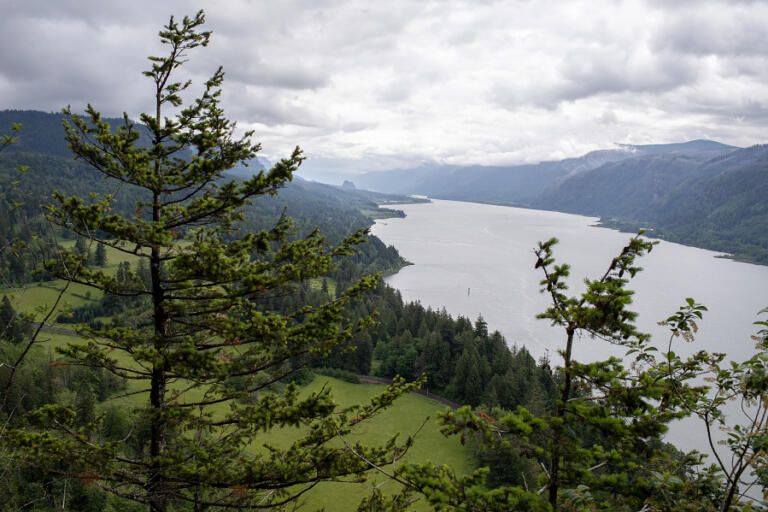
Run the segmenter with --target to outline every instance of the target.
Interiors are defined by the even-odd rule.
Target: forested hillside
[[[8,128],[15,122],[24,128],[14,134],[16,138],[15,143],[5,150],[10,153],[21,152],[37,153],[45,155],[58,156],[71,159],[72,155],[65,138],[62,123],[64,116],[60,113],[49,113],[33,110],[1,110],[0,115],[0,136],[10,133]],[[258,157],[248,163],[248,167],[238,166],[233,171],[251,172],[266,168],[269,162],[263,158]],[[139,123],[136,127],[140,135],[137,145],[145,148],[150,143],[147,132]],[[108,123],[113,130],[126,126],[126,120],[122,118],[103,118],[102,121]],[[129,123],[136,122],[128,119]]]
[[[749,261],[768,264],[768,224],[765,213],[768,208],[768,200],[765,192],[768,179],[768,147],[754,146],[705,161],[677,155],[660,155],[649,157],[638,157],[614,164],[608,164],[584,174],[571,177],[549,190],[533,203],[535,207],[602,217],[604,224],[632,231],[642,227],[653,228],[654,234],[670,240],[724,252]]]
[[[12,121],[23,125],[16,135],[17,141],[0,154],[0,239],[4,245],[16,238],[27,248],[15,253],[6,250],[0,256],[0,275],[5,285],[45,277],[45,273],[33,275],[29,271],[41,261],[54,228],[44,225],[42,205],[51,203],[51,195],[55,190],[65,194],[83,193],[109,194],[113,197],[111,208],[124,215],[136,215],[136,201],[149,199],[145,192],[126,184],[106,181],[95,171],[81,161],[74,160],[66,144],[61,123],[63,115],[29,111],[0,111],[0,121],[9,121],[1,130],[7,133]],[[304,180],[297,176],[286,185],[278,196],[257,198],[245,211],[246,219],[241,229],[256,231],[273,227],[284,212],[294,219],[294,228],[289,236],[293,238],[304,237],[317,227],[331,244],[337,244],[350,232],[369,226],[372,218],[402,215],[399,211],[379,207],[378,203],[394,203],[412,200],[406,197],[343,189]],[[387,249],[375,236],[369,236],[369,243],[360,246],[360,253],[353,259],[370,272],[392,272],[405,263],[393,248]],[[230,171],[232,177],[245,180],[263,167],[238,167]],[[123,120],[109,119],[111,127],[118,126]],[[69,237],[66,232],[55,230],[58,236]]]
[[[653,206],[669,194],[669,190],[694,177],[699,166],[698,161],[686,156],[651,155],[632,158],[624,161],[611,163],[566,179],[560,185],[551,187],[534,201],[531,205],[543,209],[558,210],[592,216],[617,217],[625,217],[646,220],[653,210]]]
[[[764,213],[768,207],[764,192],[768,171],[768,150],[764,145],[743,149],[705,140],[684,143],[637,146],[626,145],[614,150],[592,152],[582,157],[553,162],[505,167],[449,167],[433,166],[413,170],[370,173],[359,177],[358,185],[384,191],[396,188],[398,192],[423,194],[431,197],[529,207],[600,217],[603,225],[630,231],[646,228],[654,235],[678,242],[724,252],[746,261],[768,264],[768,226]]]

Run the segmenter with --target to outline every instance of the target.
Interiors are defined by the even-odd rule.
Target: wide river
[[[385,280],[399,290],[406,301],[418,301],[435,309],[445,308],[452,315],[462,315],[474,320],[481,313],[491,330],[499,330],[510,344],[524,345],[537,358],[546,354],[557,364],[557,352],[564,339],[563,331],[534,316],[547,308],[547,296],[539,293],[540,270],[534,269],[535,259],[533,250],[538,241],[556,237],[561,241],[555,248],[556,261],[571,264],[571,292],[582,291],[584,278],[598,278],[629,238],[629,234],[592,226],[598,219],[561,213],[451,201],[435,200],[431,203],[397,205],[408,215],[403,219],[386,219],[375,222],[372,232],[387,244],[394,245],[403,257],[414,264]],[[687,296],[708,307],[694,343],[688,344],[676,339],[676,352],[686,354],[703,349],[725,353],[734,360],[746,360],[754,351],[754,342],[749,337],[758,330],[753,324],[760,310],[768,305],[768,268],[715,257],[714,252],[662,241],[639,262],[644,269],[629,285],[635,292],[633,307],[639,314],[637,323],[641,330],[651,333],[656,344],[665,346],[670,333],[656,323],[677,311]],[[591,360],[624,353],[600,341],[584,337],[576,345],[574,354],[577,360]],[[673,436],[680,448],[702,448],[703,435]]]

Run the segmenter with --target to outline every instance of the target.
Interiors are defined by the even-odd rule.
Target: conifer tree
[[[12,305],[6,294],[0,302],[0,340],[6,340],[16,344],[20,343],[31,334],[32,325],[30,316],[19,312]]]
[[[96,247],[94,255],[94,263],[98,266],[104,267],[107,263],[107,258],[106,249],[103,244],[99,243]]]
[[[88,253],[89,249],[86,240],[86,238],[81,237],[77,237],[75,244],[75,251],[81,255],[85,255]]]
[[[16,341],[14,332],[16,316],[17,314],[11,303],[11,302],[7,295],[4,295],[0,304],[0,339],[6,339]]]
[[[66,110],[66,137],[75,155],[108,178],[145,193],[132,218],[112,212],[110,195],[82,199],[55,194],[56,203],[48,208],[48,219],[82,236],[143,261],[139,275],[122,266],[121,279],[97,268],[78,268],[82,255],[68,250],[47,266],[51,272],[116,296],[146,297],[151,309],[151,322],[137,328],[82,329],[84,340],[60,351],[69,363],[104,369],[131,382],[144,403],[134,411],[136,427],[123,442],[100,441],[98,419],[81,427],[72,409],[59,405],[46,405],[28,418],[34,428],[10,431],[4,441],[14,446],[17,460],[98,486],[118,496],[146,504],[150,510],[269,507],[288,503],[320,482],[361,473],[395,458],[411,441],[398,446],[393,439],[378,447],[355,446],[353,451],[331,441],[380,410],[413,385],[396,384],[367,405],[339,410],[327,389],[302,398],[293,384],[276,391],[269,390],[301,365],[290,364],[306,354],[326,354],[371,323],[370,318],[351,320],[342,314],[351,297],[375,286],[376,277],[365,277],[348,289],[337,288],[337,298],[316,307],[305,306],[288,313],[263,310],[258,300],[276,293],[289,293],[303,281],[331,272],[334,258],[350,254],[365,232],[353,233],[337,247],[329,249],[317,231],[298,241],[286,242],[291,220],[284,216],[269,232],[238,234],[241,211],[253,197],[275,195],[304,160],[299,149],[270,169],[242,182],[226,181],[223,171],[253,159],[260,146],[250,141],[251,132],[235,138],[233,124],[224,116],[219,100],[224,73],[220,67],[205,84],[202,96],[186,104],[182,97],[190,82],[176,81],[177,70],[186,60],[190,51],[209,44],[210,32],[201,30],[205,17],[201,10],[196,16],[170,21],[159,34],[169,53],[163,57],[150,57],[151,68],[143,74],[152,81],[153,113],[141,115],[141,126],[130,121],[126,113],[122,126],[115,133],[90,104],[83,118]],[[263,433],[279,427],[299,427],[296,441],[286,448],[263,447]],[[141,133],[149,133],[150,146],[137,144]]]

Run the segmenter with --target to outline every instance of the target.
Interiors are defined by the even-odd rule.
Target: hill
[[[0,135],[6,135],[10,133],[9,128],[13,122],[19,124],[24,128],[16,133],[17,139],[15,144],[7,148],[7,152],[11,153],[15,152],[34,153],[46,155],[63,157],[71,159],[72,155],[65,140],[62,125],[64,118],[63,113],[49,113],[32,110],[2,110],[0,114]],[[244,173],[254,169],[258,171],[269,167],[270,163],[265,159],[257,157],[256,161],[252,162],[249,168],[242,168]],[[125,118],[105,118],[104,121],[111,125],[113,132],[119,127],[125,126]],[[142,135],[138,146],[147,146],[151,143],[142,129],[141,125],[137,125]]]
[[[539,163],[507,166],[483,166],[479,165],[463,166],[431,164],[415,168],[367,173],[356,178],[355,183],[358,187],[385,192],[405,194],[421,194],[436,198],[526,206],[532,205],[544,193],[572,176],[591,171],[605,165],[627,161],[640,157],[680,157],[698,161],[708,160],[728,153],[739,148],[712,141],[697,140],[678,144],[654,145],[619,145],[617,149],[594,151],[580,157]]]
[[[604,225],[632,231],[642,227],[652,227],[656,235],[673,241],[729,253],[739,259],[768,265],[768,196],[766,190],[768,179],[768,146],[755,146],[733,151],[702,162],[702,156],[663,152],[605,165],[585,173],[570,177],[543,193],[531,206],[541,208],[602,217]]]
[[[0,242],[4,246],[17,237],[30,247],[34,232],[50,233],[50,229],[33,226],[43,220],[42,204],[51,203],[51,193],[59,191],[66,195],[75,194],[85,195],[84,191],[100,195],[109,194],[113,196],[112,209],[123,215],[136,215],[136,200],[143,199],[141,191],[129,185],[105,181],[94,170],[74,159],[66,146],[62,124],[63,115],[33,111],[2,111],[0,115],[0,132],[7,132],[12,122],[23,124],[16,142],[0,154]],[[347,189],[312,182],[297,177],[275,197],[260,197],[246,209],[243,229],[254,231],[271,228],[284,212],[294,218],[294,237],[305,236],[318,226],[331,244],[338,244],[343,237],[356,230],[370,226],[373,218],[404,215],[400,211],[379,207],[378,203],[397,203],[413,201],[408,197]],[[372,235],[360,248],[362,253],[354,257],[355,262],[372,272],[377,271],[391,272],[405,264],[395,250],[387,247]],[[9,250],[0,254],[0,281],[6,285],[28,279],[33,259],[29,254],[17,258]],[[263,168],[261,161],[246,168],[236,168],[229,171],[233,178],[248,176]],[[111,118],[110,123],[115,127],[125,121]],[[29,172],[19,172],[19,165],[28,167]]]
[[[640,156],[617,162],[608,163],[590,171],[571,176],[544,192],[529,205],[537,208],[564,211],[592,216],[633,218],[640,221],[647,220],[655,205],[673,188],[694,177],[699,167],[699,161],[686,156],[662,154],[653,154]]]
[[[620,145],[615,149],[591,152],[581,157],[543,163],[501,167],[477,166],[425,166],[417,169],[370,173],[357,178],[357,185],[385,191],[426,195],[437,198],[521,206],[601,217],[603,225],[629,231],[650,227],[654,234],[669,240],[728,253],[735,258],[768,265],[768,202],[765,188],[768,181],[768,146],[755,146],[744,149],[708,140],[694,140],[682,143],[646,145]]]

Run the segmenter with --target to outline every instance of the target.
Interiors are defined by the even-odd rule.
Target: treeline
[[[509,347],[499,331],[489,332],[486,322],[480,317],[473,323],[465,317],[452,318],[445,310],[436,311],[416,303],[404,304],[399,292],[386,285],[380,285],[375,292],[355,306],[354,315],[378,314],[379,323],[354,340],[355,351],[331,356],[330,365],[365,374],[368,369],[376,376],[387,377],[401,376],[411,380],[416,379],[422,374],[427,375],[427,386],[430,391],[456,402],[473,406],[500,407],[511,410],[522,404],[543,411],[552,405],[554,383],[544,360],[540,366],[525,348]],[[361,354],[373,354],[369,362]]]
[[[263,197],[258,199],[244,211],[245,218],[240,227],[241,231],[254,232],[271,229],[285,212],[292,220],[294,227],[288,238],[293,239],[306,237],[316,229],[325,237],[329,248],[339,244],[346,236],[358,230],[368,228],[372,223],[371,217],[363,214],[363,210],[374,211],[384,215],[393,210],[381,209],[374,202],[349,196],[354,194],[323,185],[300,181],[286,186],[276,198]],[[354,278],[367,274],[380,272],[391,273],[401,269],[406,263],[394,247],[388,246],[375,236],[367,235],[367,242],[357,246],[357,253],[339,260],[341,273],[348,284]]]

